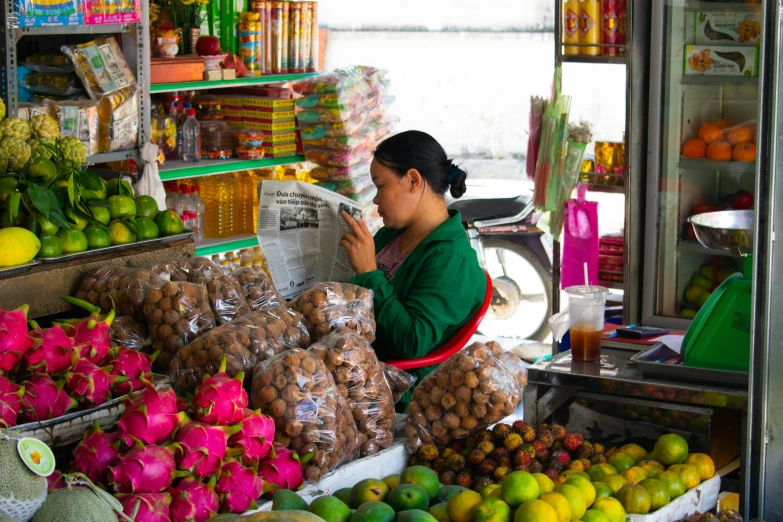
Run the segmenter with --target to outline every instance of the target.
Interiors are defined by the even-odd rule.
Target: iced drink
[[[579,361],[596,361],[600,359],[600,354],[604,323],[605,301],[608,294],[608,289],[597,286],[572,286],[565,289],[569,299],[568,308],[571,325],[570,332],[572,359]]]

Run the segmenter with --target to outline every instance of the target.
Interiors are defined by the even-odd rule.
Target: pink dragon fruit
[[[157,391],[149,381],[143,380],[145,389],[134,394],[125,401],[125,409],[118,423],[118,429],[119,439],[128,447],[133,445],[132,439],[136,438],[146,444],[158,444],[164,441],[169,437],[180,420],[184,418],[184,414],[177,414],[175,393],[171,390]]]
[[[63,475],[59,470],[55,470],[51,475],[47,476],[47,492],[51,492],[58,489],[62,489],[66,487]]]
[[[14,371],[18,366],[23,357],[33,344],[33,340],[28,336],[27,321],[27,313],[29,309],[29,305],[23,305],[17,309],[9,311],[0,309],[0,374]]]
[[[83,359],[76,363],[66,375],[66,388],[72,396],[76,396],[80,404],[88,406],[97,406],[105,403],[110,399],[112,386],[118,382],[125,382],[129,378],[110,375],[111,367],[100,367],[93,363]]]
[[[138,502],[139,506],[134,522],[171,522],[169,515],[169,509],[172,499],[168,493],[142,493],[140,494],[119,494],[116,497],[123,506],[123,513],[131,517]]]
[[[99,423],[95,419],[94,428],[91,432],[85,433],[83,439],[74,450],[74,461],[70,464],[73,470],[85,474],[92,482],[105,484],[107,480],[109,467],[115,464],[119,456],[119,445],[116,432],[106,433],[102,430]]]
[[[242,429],[237,433],[231,436],[228,442],[229,447],[243,450],[242,454],[237,458],[246,466],[252,466],[271,452],[275,433],[275,429],[274,422],[271,418],[261,414],[260,410],[254,411],[245,408]]]
[[[261,476],[266,483],[276,486],[276,489],[284,489],[297,490],[304,482],[301,466],[300,462],[292,452],[286,448],[281,446],[274,447],[275,457],[261,461],[258,471],[259,476]]]
[[[68,396],[64,389],[64,381],[54,381],[47,374],[36,374],[23,383],[25,391],[21,401],[21,408],[19,414],[19,423],[48,420],[62,415],[79,404],[76,400]]]
[[[33,347],[26,353],[24,358],[27,369],[32,373],[45,373],[51,375],[67,370],[72,365],[73,339],[66,334],[62,327],[58,325],[45,329],[41,329],[32,321],[35,330],[29,334],[34,341]]]
[[[4,375],[0,375],[0,427],[7,427],[15,426],[21,405],[21,400],[24,394],[24,387],[14,383]]]
[[[214,426],[198,422],[186,418],[179,427],[174,441],[179,444],[182,450],[178,456],[178,463],[180,468],[188,471],[198,478],[206,478],[214,475],[220,467],[221,463],[227,456],[227,443],[230,436],[236,433],[242,428],[241,424],[230,427],[224,427]],[[231,456],[237,455],[243,450],[232,450]]]
[[[160,352],[155,352],[151,357],[139,351],[123,347],[118,347],[112,353],[113,357],[108,363],[112,368],[110,373],[113,375],[127,377],[127,381],[117,383],[114,388],[115,395],[120,396],[139,390],[143,388],[142,378],[150,379],[152,364]]]
[[[100,315],[100,308],[82,300],[66,296],[61,298],[69,303],[83,308],[91,313],[90,317],[79,320],[73,320],[66,323],[67,332],[73,339],[80,358],[101,366],[106,359],[110,350],[110,327],[116,314],[113,309],[102,319]]]
[[[174,445],[165,447],[153,445],[145,445],[136,439],[134,446],[127,454],[121,455],[115,465],[109,468],[109,482],[116,491],[122,493],[158,493],[162,492],[171,486],[172,481],[176,478],[187,475],[187,472],[177,472],[174,453],[178,448]]]
[[[233,380],[225,373],[226,361],[224,356],[218,373],[213,376],[205,376],[203,381],[197,388],[193,397],[193,403],[198,420],[214,425],[234,425],[242,422],[244,409],[248,406],[248,396],[242,385],[244,374],[240,371]]]
[[[176,487],[168,490],[172,500],[169,514],[173,522],[202,522],[216,515],[220,507],[220,500],[215,490],[216,478],[214,475],[207,485],[192,477],[183,479]]]
[[[222,512],[241,513],[249,509],[257,507],[255,501],[262,495],[264,488],[264,482],[254,469],[245,467],[236,460],[227,460],[223,465],[215,489],[220,498]]]

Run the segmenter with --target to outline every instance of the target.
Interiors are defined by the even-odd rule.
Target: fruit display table
[[[191,257],[195,256],[195,244],[191,238],[178,241],[166,242],[141,246],[110,254],[98,255],[60,263],[40,264],[33,267],[27,272],[0,279],[0,309],[12,310],[25,303],[29,304],[28,318],[35,318],[67,311],[71,307],[58,297],[74,295],[77,284],[88,271],[102,266],[125,266],[147,264]]]
[[[636,352],[620,349],[602,348],[601,364],[573,362],[568,351],[529,367],[528,374],[529,382],[524,394],[525,422],[536,424],[551,418],[567,427],[568,431],[580,431],[590,439],[611,444],[621,441],[637,442],[646,447],[660,435],[674,431],[688,439],[693,451],[700,451],[711,455],[718,469],[738,457],[744,438],[743,431],[746,423],[747,389],[672,380],[646,378],[629,358]]]

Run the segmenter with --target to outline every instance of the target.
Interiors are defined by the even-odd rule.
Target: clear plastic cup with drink
[[[565,290],[569,298],[568,311],[570,322],[570,338],[572,359],[579,361],[600,361],[600,356],[605,317],[605,306],[608,289],[603,287],[578,285],[569,287]]]

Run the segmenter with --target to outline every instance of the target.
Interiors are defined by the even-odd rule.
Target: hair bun
[[[457,199],[464,195],[467,189],[466,185],[467,173],[455,164],[452,163],[447,181],[451,195],[456,199]]]

